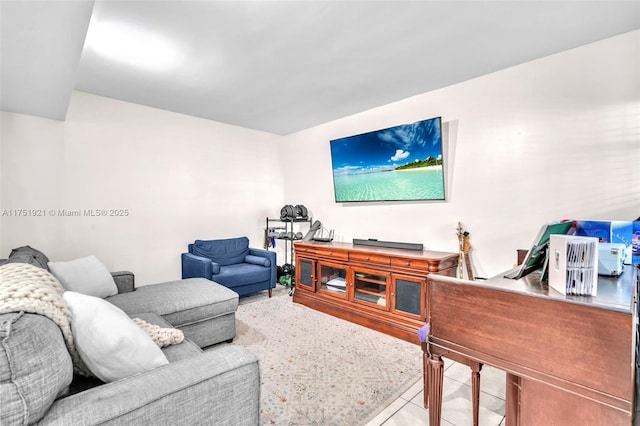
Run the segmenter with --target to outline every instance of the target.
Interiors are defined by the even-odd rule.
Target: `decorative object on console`
[[[337,202],[390,201],[445,200],[441,117],[436,117],[425,120],[338,139],[330,141],[331,156],[335,198]]]

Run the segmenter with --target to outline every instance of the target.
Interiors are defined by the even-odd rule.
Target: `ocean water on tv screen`
[[[444,200],[443,171],[441,165],[432,167],[420,168],[405,170],[334,176],[336,202],[368,201],[436,200]]]

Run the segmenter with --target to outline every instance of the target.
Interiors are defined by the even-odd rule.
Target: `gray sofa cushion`
[[[72,380],[73,374],[73,365],[60,329],[54,322],[41,315],[21,313],[0,314],[0,397],[0,425],[30,424],[41,419],[58,396],[66,392]]]
[[[106,299],[130,315],[141,312],[154,312],[161,316],[174,327],[179,328],[191,324],[233,313],[237,310],[239,297],[237,293],[221,285],[202,278],[193,278],[182,280],[138,287],[134,292],[114,295]]]

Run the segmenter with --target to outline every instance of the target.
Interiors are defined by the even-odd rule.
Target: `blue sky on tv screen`
[[[395,167],[431,157],[442,160],[442,147],[440,117],[418,122],[334,140],[330,142],[333,171],[335,175],[369,173],[387,170],[391,170]]]

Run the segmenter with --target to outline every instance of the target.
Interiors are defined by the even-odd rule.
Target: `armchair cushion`
[[[245,258],[245,262],[248,263],[265,267],[269,267],[271,266],[271,262],[268,258],[251,255],[247,255]]]
[[[249,253],[249,239],[245,237],[216,240],[196,240],[193,245],[193,254],[207,258],[222,266],[240,263],[244,262],[245,258]]]
[[[220,273],[214,276],[215,281],[228,287],[233,288],[251,283],[268,282],[270,278],[270,268],[247,263],[242,263],[238,264],[230,265],[220,269]]]

